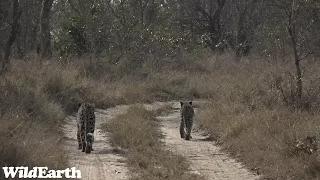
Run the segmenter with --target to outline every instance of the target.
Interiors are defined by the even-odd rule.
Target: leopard
[[[95,120],[95,114],[94,112],[95,106],[94,104],[84,103],[79,103],[78,105],[79,107],[77,115],[77,133],[78,145],[78,149],[81,150],[86,153],[91,153],[94,140]]]
[[[192,139],[191,132],[193,124],[194,116],[195,115],[194,110],[192,106],[192,101],[188,102],[180,102],[181,106],[180,114],[181,114],[180,130],[180,134],[181,138],[185,138],[185,140],[189,140]],[[186,128],[186,132],[185,130]]]

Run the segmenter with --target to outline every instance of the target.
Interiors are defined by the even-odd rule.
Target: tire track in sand
[[[205,141],[206,137],[202,136],[203,132],[193,130],[192,135],[193,138],[189,141],[180,138],[179,128],[180,124],[180,102],[169,102],[175,108],[174,112],[166,116],[158,117],[162,125],[161,130],[165,136],[164,141],[168,149],[169,149],[178,154],[182,155],[190,162],[191,168],[191,172],[202,175],[209,180],[256,180],[261,178],[248,170],[239,162],[230,157],[225,153],[211,141]],[[195,109],[195,122],[196,124],[197,109]],[[195,100],[192,104],[198,104]],[[199,105],[201,102],[198,102]]]
[[[78,144],[76,135],[77,131],[77,122],[75,116],[70,116],[65,119],[65,124],[63,128],[64,132],[65,140],[64,148],[68,151],[69,165],[71,167],[75,167],[81,171],[81,175],[83,180],[123,180],[128,179],[127,174],[128,170],[126,164],[124,163],[125,159],[119,154],[113,151],[113,148],[109,142],[110,138],[109,134],[103,131],[100,126],[104,123],[122,113],[126,111],[127,106],[119,106],[106,110],[101,110],[97,109],[95,113],[96,117],[96,129],[94,133],[95,137],[95,141],[93,145],[94,151],[91,152],[91,154],[87,154],[78,149]]]

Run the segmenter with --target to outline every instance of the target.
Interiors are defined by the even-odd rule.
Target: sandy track
[[[66,118],[66,122],[64,126],[65,140],[65,147],[68,152],[69,160],[69,167],[75,167],[81,171],[81,179],[88,180],[121,180],[128,179],[127,174],[128,170],[125,163],[124,164],[125,159],[121,155],[114,152],[112,147],[109,142],[109,137],[108,133],[104,133],[100,128],[101,124],[122,113],[126,110],[127,106],[118,106],[107,110],[96,110],[96,129],[94,133],[95,135],[95,141],[93,145],[94,151],[91,152],[91,154],[87,154],[78,149],[78,144],[76,134],[77,129],[76,122],[76,116],[71,116]]]
[[[165,137],[163,140],[167,148],[178,154],[184,155],[191,165],[191,172],[202,175],[209,180],[254,180],[259,179],[259,176],[253,174],[246,169],[238,162],[228,156],[227,154],[223,153],[219,147],[215,146],[213,142],[209,141],[205,141],[206,137],[202,136],[203,133],[199,131],[193,131],[192,134],[193,139],[190,142],[180,138],[179,132],[180,116],[180,102],[169,102],[165,103],[161,102],[156,102],[152,104],[144,104],[145,108],[149,110],[154,110],[159,108],[163,105],[171,104],[175,108],[174,112],[166,116],[158,117],[161,124],[161,129]],[[96,121],[95,142],[93,145],[94,151],[90,154],[86,154],[77,149],[76,129],[76,117],[72,116],[66,118],[66,122],[64,129],[66,141],[65,142],[65,147],[69,153],[69,160],[70,166],[81,170],[82,175],[82,179],[99,180],[121,180],[128,179],[128,169],[124,161],[126,160],[121,155],[112,151],[112,147],[109,142],[110,137],[100,129],[100,125],[114,117],[125,112],[129,106],[127,104],[106,110],[96,110]],[[200,104],[203,102],[194,102],[194,104]]]
[[[165,136],[164,142],[169,149],[175,152],[184,156],[190,162],[191,166],[191,172],[202,175],[209,180],[252,180],[259,179],[259,176],[253,174],[246,169],[238,162],[231,158],[226,154],[222,152],[220,148],[214,145],[213,141],[205,141],[206,137],[202,136],[203,132],[192,132],[192,141],[187,141],[180,138],[179,130],[180,122],[180,102],[173,102],[171,103],[175,110],[173,113],[168,115],[169,116],[158,117],[162,125],[161,129]],[[197,110],[196,113],[197,116]],[[196,116],[195,119],[196,122]]]

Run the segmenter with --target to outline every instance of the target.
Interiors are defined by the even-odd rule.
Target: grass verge
[[[118,146],[126,150],[127,162],[131,168],[132,175],[131,180],[146,180],[150,179],[155,180],[174,180],[178,179],[185,180],[200,180],[203,178],[198,175],[192,174],[188,172],[189,165],[183,157],[164,149],[163,144],[161,141],[162,136],[157,126],[157,122],[155,118],[156,114],[167,112],[169,108],[167,107],[163,110],[158,110],[155,112],[147,111],[141,106],[135,105],[137,106],[132,107],[124,114],[120,115],[105,125],[105,127],[111,134],[112,140],[115,146]]]
[[[217,79],[224,79],[224,83],[217,84],[215,98],[210,99],[212,104],[201,110],[198,115],[198,119],[203,128],[205,129],[228,151],[251,168],[269,179],[295,179],[293,180],[310,179],[315,180],[320,178],[320,154],[319,150],[310,155],[302,152],[297,148],[297,140],[302,140],[309,136],[316,136],[319,141],[320,135],[320,128],[319,77],[314,75],[319,73],[318,63],[307,63],[303,65],[308,69],[304,73],[304,90],[301,108],[296,108],[294,102],[289,99],[294,99],[294,80],[284,76],[293,74],[294,67],[286,67],[284,64],[275,66],[266,63],[262,70],[261,62],[253,62],[245,68],[244,64],[239,64],[235,68],[233,63],[221,66],[217,71],[217,77],[211,80],[217,82]]]
[[[240,105],[230,104],[216,104],[216,103],[204,109],[199,115],[199,121],[215,138],[224,148],[251,168],[271,179],[320,179],[320,153],[318,151],[310,155],[297,150],[296,140],[301,140],[309,136],[315,135],[319,138],[319,115],[313,115],[306,112],[294,112],[283,107],[280,109],[273,110],[265,108],[249,110]]]

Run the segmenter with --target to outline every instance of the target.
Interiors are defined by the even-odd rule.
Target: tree
[[[235,52],[235,56],[237,60],[240,60],[242,56],[248,55],[254,45],[253,43],[258,26],[263,23],[263,18],[265,6],[264,0],[247,0],[241,1],[233,0],[232,4],[235,8],[235,12],[233,16],[233,21],[235,22],[231,24],[236,27],[229,27],[230,30],[234,29],[235,41],[233,44],[233,48]]]
[[[201,37],[201,41],[207,45],[213,52],[217,50],[221,51],[220,43],[223,41],[224,31],[222,16],[224,12],[224,8],[227,1],[225,0],[214,0],[216,1],[208,0],[204,0],[200,1],[181,1],[180,4],[183,16],[181,17],[181,21],[185,23],[188,27],[190,24],[192,28],[189,30],[196,31],[191,33],[196,35],[195,38],[198,39],[197,36]]]
[[[41,14],[40,27],[40,55],[42,59],[47,58],[52,56],[51,48],[51,44],[50,25],[50,13],[53,3],[54,0],[44,0]]]
[[[187,26],[191,25],[190,31],[197,41],[209,47],[212,51],[222,53],[226,50],[230,50],[235,52],[236,59],[239,59],[243,56],[248,55],[254,45],[253,44],[256,32],[259,26],[263,21],[263,10],[265,7],[264,0],[245,0],[241,1],[233,0],[220,0],[182,1],[182,0],[178,3],[183,7],[180,8],[182,12],[180,16],[181,21]]]
[[[311,0],[306,1],[304,0],[281,0],[279,1],[272,1],[270,5],[271,7],[275,7],[281,22],[284,22],[288,36],[290,41],[293,54],[296,71],[296,89],[295,100],[299,106],[301,105],[303,85],[302,79],[301,62],[304,59],[315,52],[319,48],[320,44],[319,45],[320,40],[314,32],[318,32],[320,26],[318,13],[320,9],[320,2]]]
[[[20,24],[19,20],[22,13],[21,9],[20,11],[19,8],[19,0],[13,0],[12,9],[12,22],[10,30],[9,38],[7,40],[5,44],[4,51],[4,56],[2,60],[0,74],[3,74],[7,72],[9,68],[10,64],[10,60],[11,50],[12,46],[16,39],[17,34],[20,29]]]

